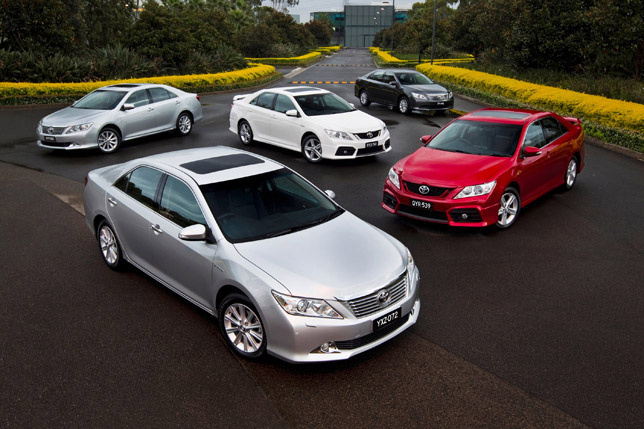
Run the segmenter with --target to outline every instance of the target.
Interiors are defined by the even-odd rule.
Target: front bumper
[[[376,347],[403,332],[417,321],[420,309],[420,300],[418,294],[419,273],[417,267],[411,275],[407,297],[371,315],[357,318],[341,304],[336,301],[328,301],[343,314],[344,319],[329,319],[289,315],[275,302],[275,309],[271,308],[271,316],[267,317],[267,312],[263,311],[268,335],[267,353],[289,362],[296,363],[318,362],[344,360]],[[400,319],[381,329],[374,331],[372,322],[400,307]],[[320,351],[321,345],[332,342],[337,345],[337,349],[326,353]]]
[[[48,149],[71,150],[94,148],[98,147],[97,138],[97,132],[92,128],[86,131],[68,134],[50,134],[42,133],[39,129],[37,132],[37,146]]]
[[[410,108],[414,111],[424,112],[431,111],[442,111],[452,109],[454,106],[454,99],[453,97],[447,101],[439,101],[419,100],[411,96],[410,101]]]
[[[356,139],[352,140],[338,139],[333,139],[325,135],[320,139],[322,146],[322,158],[335,160],[340,159],[352,159],[385,153],[391,151],[390,135],[388,131],[374,138]]]
[[[391,213],[419,220],[462,227],[484,227],[494,225],[498,222],[499,201],[494,192],[484,196],[459,199],[436,197],[427,197],[410,193],[406,191],[402,191],[393,185],[390,180],[386,178],[383,194],[383,200],[380,206]],[[426,209],[422,203],[429,203],[431,207]]]

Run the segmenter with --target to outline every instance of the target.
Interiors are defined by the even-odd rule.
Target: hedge
[[[73,83],[20,83],[0,82],[0,98],[35,97],[48,97],[82,95],[101,87],[125,82],[132,83],[151,83],[164,84],[183,89],[210,87],[228,87],[232,85],[264,79],[276,73],[273,66],[261,64],[250,64],[248,68],[234,71],[221,73],[177,76],[167,76],[119,80]]]
[[[296,57],[284,58],[246,58],[247,61],[251,61],[255,63],[267,64],[272,65],[288,65],[303,66],[307,66],[317,61],[322,57],[322,52],[314,51],[307,54]]]
[[[644,135],[644,105],[547,86],[535,84],[495,75],[461,68],[424,64],[420,64],[415,69],[434,79],[447,83],[452,83],[499,95],[503,97],[515,100],[540,109],[555,111],[560,114],[574,116],[586,121],[590,121],[609,127],[633,131]]]
[[[418,64],[418,60],[402,60],[395,57],[390,54],[389,51],[383,51],[376,47],[370,47],[369,49],[371,53],[377,57],[379,63],[385,65],[397,67],[402,66],[414,65]],[[474,62],[474,56],[470,54],[463,58],[443,59],[433,59],[434,64],[442,64],[455,63],[470,62]],[[422,59],[421,63],[429,62],[432,60]]]

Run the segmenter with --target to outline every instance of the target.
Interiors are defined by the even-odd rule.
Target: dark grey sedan
[[[454,100],[452,92],[442,86],[435,83],[423,74],[413,70],[395,69],[391,70],[375,70],[355,80],[354,95],[359,98],[361,104],[366,107],[373,102],[392,106],[405,115],[412,111],[431,111],[444,112],[454,107]]]

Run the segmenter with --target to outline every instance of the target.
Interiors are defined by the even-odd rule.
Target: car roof
[[[123,91],[123,90],[130,91],[137,89],[155,87],[165,87],[165,85],[158,84],[142,83],[121,83],[115,84],[99,88],[100,90],[104,90]]]
[[[198,185],[222,182],[255,175],[277,170],[284,168],[283,165],[267,158],[237,149],[223,146],[189,149],[153,155],[139,159],[140,163],[148,162],[159,167],[167,167],[180,171],[193,178]]]
[[[487,122],[496,122],[522,125],[528,123],[545,116],[554,114],[549,112],[525,109],[512,109],[490,108],[484,108],[465,114],[458,119]]]
[[[271,92],[285,94],[285,95],[289,94],[293,96],[300,95],[307,95],[319,93],[329,93],[330,91],[320,88],[308,86],[290,86],[288,87],[283,87],[269,88],[261,91],[264,92]]]
[[[394,69],[378,69],[373,71],[389,72],[397,74],[402,73],[407,73],[422,74],[416,70],[410,69],[404,69],[396,68]]]

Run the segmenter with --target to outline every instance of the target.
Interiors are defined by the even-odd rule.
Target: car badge
[[[426,185],[421,185],[419,188],[419,192],[424,195],[428,194],[430,191],[430,187]]]
[[[366,134],[367,138],[372,138],[373,136],[373,132],[369,132]]]
[[[379,292],[377,297],[379,302],[382,304],[384,304],[388,302],[390,298],[389,292],[387,290],[383,290]]]
[[[51,126],[47,128],[47,133],[49,134],[53,134],[55,130],[53,126],[52,128]]]

